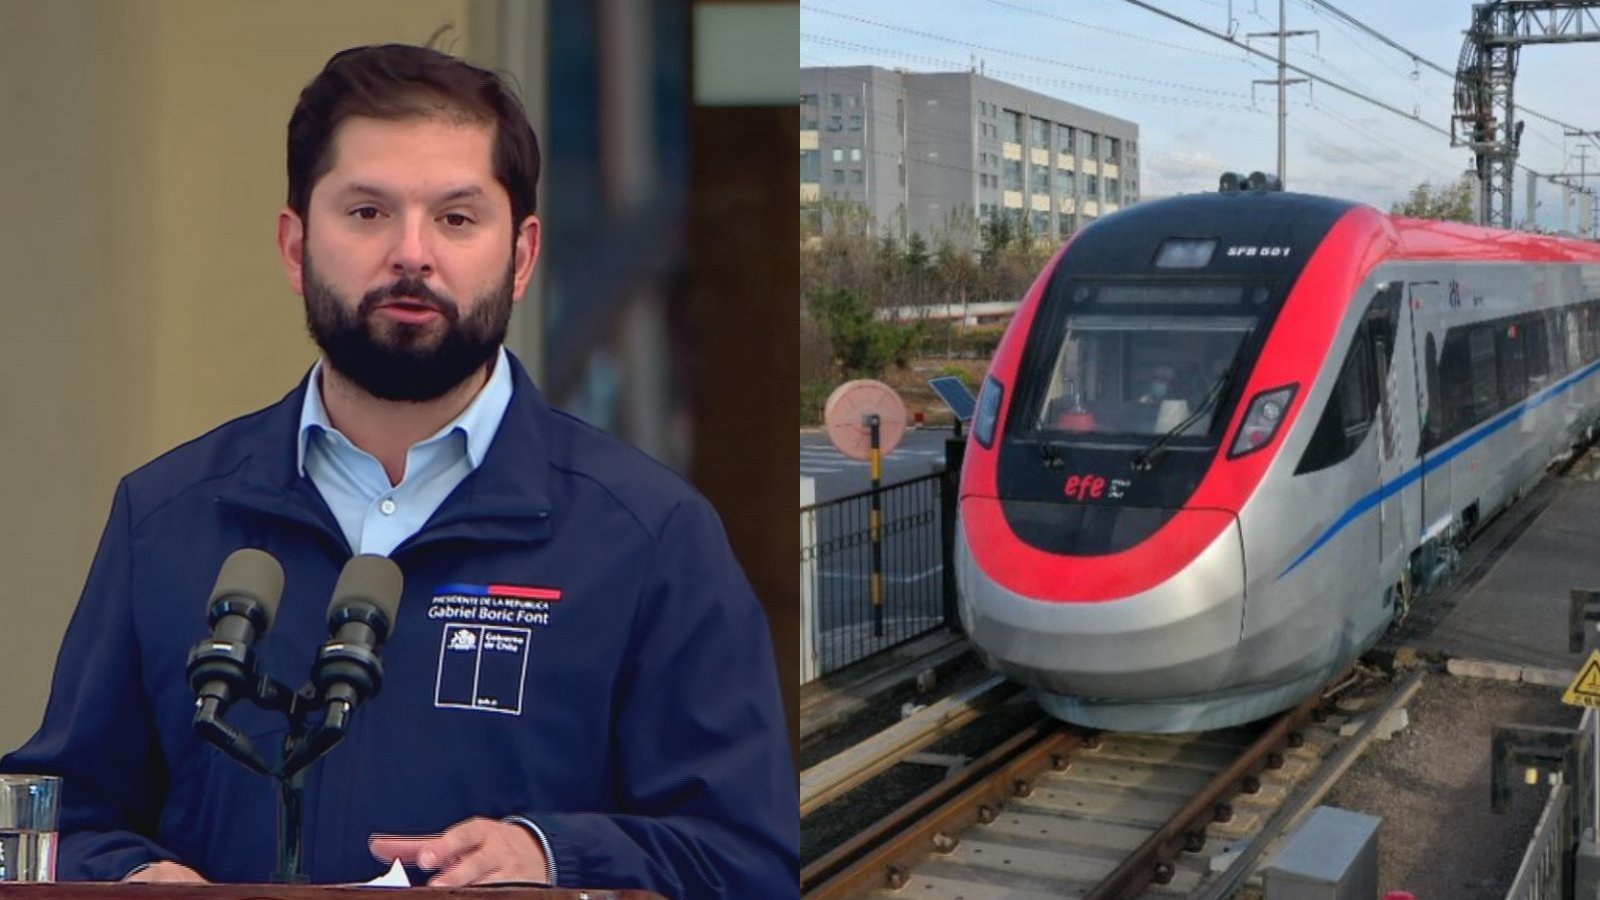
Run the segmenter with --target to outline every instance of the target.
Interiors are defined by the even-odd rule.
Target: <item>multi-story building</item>
[[[905,237],[916,231],[932,242],[944,232],[965,243],[976,233],[975,223],[1004,216],[1040,237],[1061,238],[1139,197],[1138,126],[1131,122],[1011,85],[976,72],[918,73],[858,66],[801,68],[800,85],[800,199],[803,207],[833,208],[827,201],[840,201],[866,210],[874,232]]]

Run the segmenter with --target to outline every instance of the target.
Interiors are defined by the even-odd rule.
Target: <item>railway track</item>
[[[1321,693],[1262,728],[1187,735],[1093,734],[1040,716],[992,750],[804,868],[800,883],[807,898],[879,897],[978,900],[1075,897],[1106,898],[1190,896],[1216,898],[1230,897],[1254,868],[1263,849],[1313,807],[1377,732],[1388,711],[1404,704],[1421,680],[1418,672],[1361,715],[1365,725],[1347,738],[1339,735],[1343,717],[1325,717],[1328,693]],[[1353,675],[1332,690],[1373,687]]]

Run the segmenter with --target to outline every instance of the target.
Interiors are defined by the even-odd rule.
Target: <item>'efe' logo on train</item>
[[[1064,495],[1069,499],[1080,501],[1105,498],[1121,499],[1131,482],[1125,479],[1108,479],[1097,475],[1072,475],[1067,478],[1064,487]]]

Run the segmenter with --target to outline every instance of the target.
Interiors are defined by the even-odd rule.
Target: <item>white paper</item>
[[[380,887],[407,887],[412,886],[401,862],[397,859],[386,873],[366,883],[365,886]]]

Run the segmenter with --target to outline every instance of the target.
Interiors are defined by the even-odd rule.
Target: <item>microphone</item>
[[[363,554],[352,558],[344,567],[335,586],[328,610],[330,640],[323,645],[314,664],[312,680],[327,709],[323,729],[336,741],[346,728],[353,708],[378,693],[382,685],[383,671],[378,652],[392,632],[403,589],[403,576],[398,566],[386,556]]]
[[[270,555],[258,549],[244,548],[234,552],[224,561],[207,603],[207,622],[214,632],[191,648],[186,670],[190,684],[197,697],[194,727],[200,735],[255,772],[268,775],[270,771],[247,737],[220,718],[237,696],[255,697],[256,659],[251,645],[270,628],[281,598],[285,575],[280,564]]]
[[[208,625],[212,628],[212,635],[196,644],[191,650],[187,665],[188,678],[203,714],[221,715],[237,695],[249,693],[257,668],[252,644],[270,628],[280,602],[284,581],[283,567],[271,555],[259,549],[243,548],[233,552],[224,561],[206,605]]]

